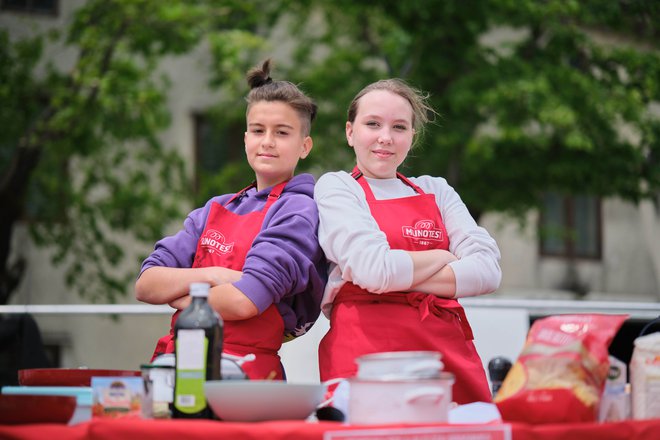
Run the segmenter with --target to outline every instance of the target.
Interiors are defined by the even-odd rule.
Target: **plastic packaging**
[[[643,419],[660,418],[660,332],[656,332],[651,334],[638,337],[634,342],[634,348],[630,366],[630,370],[632,393],[632,415],[634,419]]]
[[[627,381],[627,367],[625,363],[613,356],[609,356],[610,368],[601,400],[599,408],[599,422],[615,422],[625,420],[631,418],[631,412],[630,408],[631,404],[630,387]]]
[[[221,374],[220,370],[223,339],[223,323],[221,318],[211,307],[207,302],[210,285],[203,283],[193,283],[190,287],[192,302],[181,314],[176,322],[174,331],[176,360],[175,373],[174,396],[172,412],[172,418],[213,418],[213,413],[207,402],[204,391],[204,383],[208,380],[221,380]]]
[[[609,371],[609,345],[628,315],[590,314],[567,314],[551,316],[536,320],[531,327],[523,350],[504,380],[494,400],[505,421],[518,421],[528,423],[592,422],[597,420],[600,401]]]

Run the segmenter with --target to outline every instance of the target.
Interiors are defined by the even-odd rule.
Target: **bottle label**
[[[192,414],[203,410],[207,407],[204,390],[204,385],[206,378],[206,360],[208,345],[208,340],[203,329],[182,329],[177,331],[176,346],[176,394],[174,400],[175,407],[183,413]]]

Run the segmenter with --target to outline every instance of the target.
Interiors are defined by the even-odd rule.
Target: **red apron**
[[[481,360],[473,344],[473,335],[462,306],[454,299],[444,299],[421,292],[372,294],[348,281],[340,290],[334,301],[330,319],[331,327],[319,345],[319,359],[321,380],[325,381],[333,378],[354,376],[357,372],[356,357],[370,353],[395,351],[428,350],[441,352],[445,370],[454,373],[456,381],[453,390],[453,400],[461,404],[477,401],[491,402],[492,398]],[[433,194],[427,194],[398,172],[396,176],[419,193],[414,196],[385,200],[376,200],[367,182],[356,167],[353,175],[364,190],[371,213],[381,229],[386,235],[391,248],[413,251],[450,248],[447,233]]]
[[[192,268],[218,266],[241,271],[243,267],[247,253],[250,249],[254,239],[261,229],[266,213],[270,207],[280,196],[287,182],[284,182],[273,187],[262,210],[242,215],[235,214],[218,203],[212,204],[204,230],[199,240]],[[284,323],[276,305],[272,304],[262,313],[250,319],[224,322],[224,333],[223,352],[240,356],[254,353],[257,358],[252,362],[246,362],[241,366],[250,379],[284,379],[284,374],[278,353],[284,335]],[[172,317],[170,333],[159,339],[153,358],[162,353],[174,353],[174,325],[180,311],[176,311]],[[224,205],[226,206],[254,185],[251,185],[235,195]]]

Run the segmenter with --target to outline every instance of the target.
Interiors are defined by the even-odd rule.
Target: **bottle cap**
[[[190,286],[190,295],[194,297],[208,297],[209,290],[210,288],[210,284],[206,283],[191,283]]]

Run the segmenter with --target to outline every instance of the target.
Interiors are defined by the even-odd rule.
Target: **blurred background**
[[[543,315],[573,311],[632,314],[614,345],[618,356],[627,361],[638,329],[660,311],[660,3],[653,0],[499,0],[467,1],[425,0],[392,1],[312,0],[0,0],[0,326],[2,382],[11,384],[17,367],[46,366],[135,369],[149,360],[157,338],[169,329],[170,308],[140,305],[133,299],[133,285],[142,261],[158,239],[180,229],[185,214],[214,195],[237,191],[254,177],[244,158],[246,70],[270,56],[274,63],[273,77],[297,83],[320,104],[313,130],[314,151],[297,169],[315,174],[352,167],[353,155],[344,140],[347,104],[364,85],[378,78],[400,77],[428,93],[438,114],[405,164],[405,174],[443,176],[455,187],[476,219],[496,238],[502,252],[503,283],[496,294],[464,301],[477,329],[477,345],[486,362],[492,354],[516,355],[530,322]],[[315,352],[306,345],[292,362],[304,370],[313,368]],[[317,335],[297,340],[290,344],[313,344]],[[482,343],[481,334],[500,337]],[[323,322],[313,331],[322,334]]]

